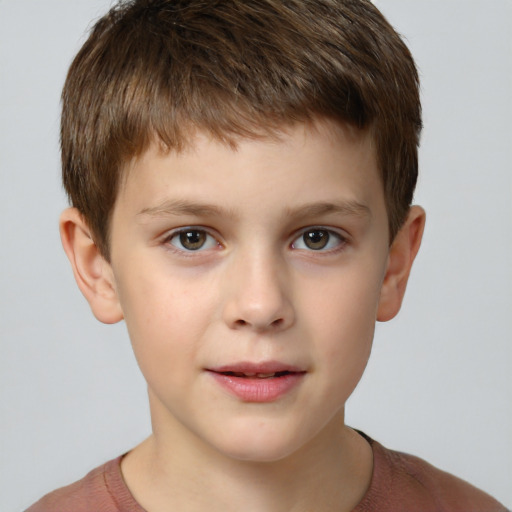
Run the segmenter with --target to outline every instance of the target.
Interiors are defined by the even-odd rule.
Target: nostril
[[[252,323],[243,319],[239,319],[234,322],[235,327],[244,327],[251,326],[258,329],[269,329],[280,328],[284,323],[284,318],[278,318],[265,325],[260,325],[256,322]]]

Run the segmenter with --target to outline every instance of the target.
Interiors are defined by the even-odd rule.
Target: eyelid
[[[211,230],[202,226],[181,226],[183,227],[176,228],[166,233],[163,239],[163,244],[166,245],[169,250],[172,250],[182,254],[191,255],[202,252],[215,247],[219,247],[222,245],[218,236],[212,233]],[[207,238],[212,238],[215,242],[214,244],[209,244],[207,248],[203,246],[197,249],[188,249],[184,247],[180,247],[177,245],[172,243],[172,240],[180,235],[190,231],[197,231],[205,234]]]
[[[162,243],[167,246],[168,249],[188,256],[192,256],[196,253],[200,253],[209,249],[218,248],[223,246],[219,235],[207,227],[190,225],[192,226],[183,226],[173,229],[165,234],[162,239]],[[333,253],[341,250],[346,246],[350,239],[348,235],[339,229],[322,225],[313,225],[301,229],[294,234],[290,244],[292,249],[315,253]],[[337,239],[336,247],[313,249],[308,247],[300,248],[294,247],[304,234],[315,230],[328,232],[327,233]],[[186,249],[170,242],[182,233],[186,233],[188,231],[196,231],[201,232],[214,241],[214,243],[210,242],[207,247],[201,247],[197,249]]]
[[[343,249],[349,241],[349,236],[338,229],[326,226],[318,225],[313,225],[302,229],[295,234],[290,245],[292,249],[305,251],[313,253],[331,253],[339,251]],[[307,233],[313,231],[324,231],[335,237],[338,241],[335,247],[316,249],[317,250],[307,247],[295,247],[296,243]]]

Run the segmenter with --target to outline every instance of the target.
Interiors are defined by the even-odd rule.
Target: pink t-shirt
[[[488,495],[459,478],[435,468],[426,462],[416,457],[387,449],[369,438],[373,451],[374,467],[370,486],[366,494],[353,512],[507,512],[506,508]],[[26,512],[146,512],[134,499],[123,479],[120,466],[121,456],[95,469],[79,481],[50,493],[29,508]]]

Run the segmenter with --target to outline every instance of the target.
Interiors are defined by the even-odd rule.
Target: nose
[[[223,314],[224,320],[231,329],[248,329],[256,332],[281,331],[291,326],[295,320],[295,313],[290,295],[291,283],[284,264],[276,258],[254,255],[250,256],[243,256],[227,270],[228,294],[225,301]]]

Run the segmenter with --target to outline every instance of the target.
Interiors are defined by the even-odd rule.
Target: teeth
[[[269,373],[263,373],[243,372],[234,372],[233,375],[237,377],[242,377],[255,378],[253,377],[260,378],[268,378],[276,376],[275,372]]]

